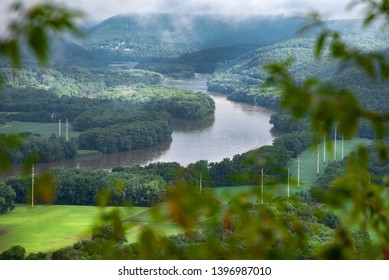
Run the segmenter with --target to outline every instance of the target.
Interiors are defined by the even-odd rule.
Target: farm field
[[[39,134],[44,137],[48,137],[54,134],[54,135],[58,136],[59,131],[59,127],[58,123],[49,123],[27,122],[22,122],[14,121],[0,127],[0,134],[17,134],[23,132],[30,132],[35,134]],[[79,133],[73,130],[71,124],[69,124],[69,138],[78,137]],[[66,129],[66,124],[62,121],[61,128],[61,135],[65,137]]]
[[[28,206],[17,206],[14,210],[7,214],[1,215],[0,220],[0,251],[5,250],[15,245],[20,245],[25,248],[27,252],[36,252],[40,251],[47,252],[71,245],[81,239],[86,239],[90,238],[93,226],[98,222],[99,215],[102,208],[90,206],[70,206],[54,205],[52,206],[37,206],[33,209]],[[148,208],[134,207],[120,207],[121,214],[130,217],[148,210]],[[109,211],[110,207],[104,209],[104,211]]]

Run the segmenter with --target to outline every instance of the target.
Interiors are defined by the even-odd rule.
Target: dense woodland
[[[203,93],[196,93],[185,90],[160,87],[137,86],[133,88],[125,87],[113,89],[111,95],[118,98],[112,99],[58,96],[49,91],[29,89],[8,89],[1,92],[0,110],[6,121],[56,122],[60,119],[69,119],[75,131],[81,132],[78,138],[70,143],[71,149],[97,150],[103,153],[110,153],[133,150],[156,145],[169,140],[172,132],[171,119],[175,118],[201,121],[212,118],[215,106],[213,100],[207,95]],[[31,136],[21,153],[26,156],[30,150],[38,153],[40,161],[46,162],[75,157],[75,153],[64,152],[63,158],[57,155],[43,156],[43,152],[51,154],[52,150],[43,151],[45,145],[34,144]],[[55,137],[40,141],[49,143],[49,147],[62,145],[62,150],[67,149],[65,143],[60,144]],[[24,157],[19,155],[13,155],[17,162],[21,162]],[[120,92],[120,98],[116,95]]]
[[[289,71],[297,82],[309,77],[318,77],[324,80],[329,80],[334,82],[337,86],[344,87],[349,87],[357,92],[359,99],[363,104],[367,104],[371,108],[380,111],[387,110],[387,82],[382,82],[371,79],[367,77],[352,64],[346,64],[342,65],[334,62],[329,59],[329,53],[326,52],[320,59],[316,59],[312,50],[314,47],[314,38],[309,35],[280,42],[273,45],[260,48],[238,58],[219,68],[213,75],[208,84],[209,89],[227,94],[229,99],[236,101],[258,104],[267,108],[276,109],[279,105],[278,90],[268,86],[264,83],[266,79],[267,74],[263,66],[273,61],[284,61],[291,58],[292,62]],[[376,51],[378,50],[386,54],[387,52],[387,43],[389,35],[387,32],[378,33],[375,31],[366,30],[356,35],[353,31],[347,32],[344,38],[350,45],[360,48],[366,52]],[[375,98],[371,98],[374,94]]]

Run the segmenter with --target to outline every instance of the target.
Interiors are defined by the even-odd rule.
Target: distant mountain
[[[248,76],[252,78],[263,80],[265,76],[262,66],[273,61],[284,61],[289,58],[292,58],[294,62],[290,70],[296,79],[302,79],[310,75],[314,75],[324,79],[329,79],[338,69],[337,64],[330,60],[326,53],[319,61],[314,58],[313,53],[315,38],[315,34],[311,31],[310,33],[297,35],[294,38],[256,49],[230,62],[226,65],[220,68],[220,72],[225,72],[240,75]],[[389,32],[381,30],[361,30],[360,25],[360,21],[354,20],[347,20],[345,21],[328,21],[328,28],[339,31],[343,38],[350,46],[354,46],[367,52],[386,49],[389,45]]]
[[[304,21],[296,18],[272,17],[254,17],[242,19],[237,19],[208,15],[149,14],[134,14],[130,15],[119,15],[108,19],[88,30],[88,36],[79,43],[87,49],[107,54],[136,59],[151,58],[176,58],[184,54],[191,53],[213,48],[243,45],[262,46],[271,44],[293,37]]]
[[[310,34],[288,40],[254,50],[220,67],[213,75],[208,84],[209,89],[227,94],[231,100],[241,101],[260,104],[267,107],[273,108],[277,107],[277,98],[273,90],[260,88],[266,78],[266,74],[263,68],[265,64],[275,61],[284,61],[289,58],[293,58],[293,63],[289,70],[295,79],[300,81],[310,76],[331,81],[338,85],[353,88],[362,94],[364,100],[369,88],[380,94],[387,91],[387,84],[378,84],[367,79],[364,75],[357,71],[353,65],[340,65],[335,61],[330,59],[330,55],[326,54],[318,60],[314,59],[313,51],[315,39],[314,38],[315,33]],[[340,30],[343,35],[343,37],[350,45],[355,46],[367,52],[383,50],[389,46],[389,32],[381,30],[369,30],[361,31],[358,21],[335,21],[329,23],[329,27]],[[383,53],[389,54],[387,50]],[[389,101],[386,97],[385,101]]]
[[[50,47],[49,51],[48,64],[55,67],[56,66],[68,65],[69,66],[92,67],[98,67],[106,64],[103,58],[75,43],[61,37],[51,36],[50,39]],[[22,46],[22,53],[24,64],[37,64],[37,61],[34,55],[32,55],[30,50],[26,46]]]
[[[50,64],[55,65],[69,65],[87,67],[96,67],[105,64],[104,60],[100,57],[94,53],[85,49],[79,45],[62,38],[53,38],[51,47],[50,52]]]

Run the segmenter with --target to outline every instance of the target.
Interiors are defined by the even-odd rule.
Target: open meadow
[[[17,206],[14,210],[7,214],[2,215],[0,219],[0,251],[7,249],[15,245],[20,245],[30,252],[44,251],[45,252],[56,250],[63,247],[71,245],[81,239],[86,239],[90,238],[93,226],[97,223],[101,209],[99,207],[85,206],[70,206],[55,205],[51,206],[37,206],[33,208],[29,206]],[[125,212],[127,216],[135,215],[148,209],[140,208],[126,208]]]

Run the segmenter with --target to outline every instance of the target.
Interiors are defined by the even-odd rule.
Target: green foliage
[[[21,121],[56,122],[60,119],[70,119],[74,131],[83,131],[79,135],[77,142],[81,149],[97,150],[103,153],[111,153],[149,147],[169,140],[172,132],[171,117],[200,121],[211,118],[214,114],[215,106],[213,99],[204,93],[197,93],[187,90],[159,87],[146,87],[141,86],[132,88],[124,88],[120,89],[126,92],[125,97],[119,100],[81,98],[77,97],[56,96],[47,91],[30,89],[20,90],[8,89],[4,91],[0,100],[0,111],[7,112],[7,120]],[[38,140],[31,136],[23,145],[23,150],[13,157],[19,161],[28,152],[39,152],[41,161],[50,161],[74,157],[75,153],[71,152],[76,148],[76,143],[71,141],[66,143],[60,138],[51,137],[47,140]],[[44,151],[39,148],[43,142],[50,143],[49,147],[60,146],[62,155],[54,155],[55,149]],[[44,155],[45,151],[49,156]]]
[[[170,123],[165,120],[158,121],[137,121],[129,123],[109,125],[103,128],[92,128],[80,134],[78,140],[79,145],[81,149],[98,150],[105,154],[138,149],[154,146],[170,139],[172,131]]]
[[[26,252],[26,250],[22,247],[19,245],[15,246],[14,246],[7,250],[3,251],[0,255],[0,260],[24,260]]]
[[[17,150],[20,144],[20,138],[17,136],[13,135],[3,136],[5,135],[0,135],[0,159],[1,157],[0,166],[0,171],[4,171],[8,170],[11,166],[12,163],[11,152]]]
[[[25,162],[29,159],[34,158],[36,162],[51,162],[68,159],[74,159],[77,155],[77,142],[74,138],[67,142],[63,137],[59,138],[53,135],[48,138],[43,138],[39,137],[26,133],[20,135],[21,143],[18,150],[15,151],[11,150],[8,151],[13,163],[21,163]]]
[[[25,248],[19,245],[15,245],[17,246],[13,246],[9,249],[4,251],[0,254],[0,260],[46,260],[48,255],[42,252],[34,253],[29,253],[26,257],[26,252]]]
[[[68,64],[61,66],[55,65],[42,69],[32,65],[16,70],[9,68],[3,67],[2,72],[6,88],[25,89],[25,88],[36,89],[43,89],[48,90],[60,96],[88,96],[92,97],[99,96],[106,90],[112,87],[119,86],[127,86],[137,84],[152,85],[159,85],[162,81],[162,75],[157,73],[143,70],[114,68],[87,68]]]
[[[42,252],[37,252],[39,253],[29,253],[25,258],[25,260],[46,260],[47,258],[47,254]]]
[[[157,205],[150,210],[154,222],[170,221],[180,228],[185,235],[167,237],[157,228],[150,225],[144,227],[135,245],[123,242],[127,225],[118,211],[102,212],[101,217],[102,224],[98,225],[90,241],[82,241],[53,253],[52,259],[272,259],[378,259],[387,258],[389,250],[389,209],[383,195],[383,188],[369,181],[369,154],[367,148],[361,148],[349,158],[345,172],[330,183],[331,187],[317,189],[316,198],[325,205],[315,203],[308,204],[295,197],[287,198],[278,198],[266,203],[258,203],[260,197],[257,188],[252,188],[249,193],[236,195],[226,203],[213,196],[206,189],[200,192],[198,186],[198,177],[204,178],[204,182],[222,184],[257,181],[259,172],[263,167],[274,182],[285,179],[289,153],[296,153],[307,144],[297,134],[288,134],[271,145],[213,164],[201,161],[184,168],[165,166],[170,173],[164,177],[160,175],[166,168],[159,166],[152,166],[148,168],[118,169],[111,173],[104,171],[54,170],[54,179],[44,173],[37,181],[51,185],[53,180],[57,180],[57,200],[82,204],[123,204],[129,197],[136,205]],[[294,40],[286,43],[304,50],[289,60],[290,50],[286,48],[280,55],[284,61],[269,64],[266,68],[270,76],[265,76],[263,69],[252,69],[272,58],[269,47],[242,59],[244,65],[238,65],[225,76],[238,81],[236,88],[230,83],[234,91],[240,87],[246,92],[241,98],[251,98],[255,102],[256,96],[250,87],[257,87],[266,79],[271,88],[267,91],[262,88],[260,95],[266,95],[261,102],[270,102],[274,93],[280,94],[280,104],[291,112],[295,118],[307,118],[317,136],[329,135],[333,126],[337,126],[341,134],[347,137],[354,136],[358,129],[360,119],[368,120],[375,129],[380,153],[384,157],[386,147],[384,141],[388,117],[386,111],[377,112],[367,106],[351,90],[334,83],[314,77],[304,62],[295,68],[295,73],[287,71],[294,61],[314,59],[314,54],[326,58],[333,57],[362,70],[365,75],[385,79],[389,76],[385,59],[379,54],[362,52],[353,47],[349,48],[338,32],[324,30],[315,41]],[[381,14],[387,15],[387,2],[368,1],[369,11],[364,24],[369,25]],[[109,48],[123,46],[125,51],[132,51],[125,36],[109,40],[103,36],[98,43],[103,39]],[[189,105],[185,100],[175,100],[169,108],[172,115],[181,116]],[[19,246],[2,253],[1,258],[25,258],[25,250]],[[109,123],[110,118],[102,113],[102,119],[108,121],[104,126],[112,134],[119,130],[111,127],[126,129],[132,124],[119,124]],[[330,78],[336,63],[330,62],[314,64]],[[129,23],[114,17],[118,32],[129,31]],[[290,117],[279,116],[273,120],[285,130]],[[199,108],[205,108],[200,117],[207,115],[213,107],[209,104],[200,104]],[[327,206],[338,208],[342,214],[339,219]],[[111,105],[108,100],[95,102],[107,105]],[[88,110],[84,110],[73,114],[78,117]],[[172,171],[179,171],[179,176],[173,176]],[[314,50],[312,55],[305,56],[306,52]],[[306,122],[296,126],[303,129]],[[165,178],[169,179],[170,186],[166,184]],[[94,30],[108,26],[103,24]]]
[[[42,64],[46,63],[48,56],[49,44],[48,33],[53,32],[70,31],[77,34],[79,32],[74,23],[75,19],[81,16],[80,12],[72,10],[51,4],[36,4],[26,9],[21,3],[16,3],[12,8],[10,12],[15,15],[14,21],[9,24],[8,34],[8,38],[0,40],[0,55],[4,55],[8,57],[14,67],[20,67],[21,63],[20,56],[21,50],[20,50],[22,42],[26,42],[29,47],[36,57]]]
[[[15,208],[15,204],[14,201],[16,197],[16,193],[15,192],[11,187],[7,185],[2,182],[0,182],[0,214],[3,214],[8,212],[14,209]]]
[[[159,87],[147,87],[139,86],[137,87],[118,87],[112,88],[104,92],[104,95],[115,98],[119,97],[133,104],[142,104],[149,108],[167,111],[169,113],[175,118],[202,121],[212,117],[215,110],[215,104],[212,98],[206,93],[187,90],[177,88]]]
[[[141,63],[136,66],[137,69],[143,69],[151,71],[160,73],[170,77],[182,79],[188,78],[192,78],[193,77],[195,72],[195,68],[193,66],[181,64],[163,63]]]
[[[384,189],[371,183],[368,170],[369,162],[369,154],[367,148],[360,148],[357,152],[351,155],[348,160],[347,164],[340,177],[337,168],[331,172],[336,179],[331,182],[321,180],[320,182],[330,188],[316,188],[315,192],[319,200],[332,207],[340,209],[343,218],[349,227],[357,228],[362,233],[366,232],[373,233],[377,240],[373,244],[366,239],[359,243],[350,243],[352,236],[344,230],[338,232],[336,242],[324,250],[323,256],[328,257],[354,258],[360,256],[364,258],[386,258],[388,247],[388,205],[385,200]],[[350,138],[356,134],[360,120],[366,120],[371,123],[378,143],[376,147],[381,159],[386,158],[387,148],[384,142],[387,125],[387,110],[377,111],[367,106],[359,100],[357,95],[350,89],[339,87],[330,82],[309,77],[302,81],[297,80],[288,70],[290,62],[268,64],[266,68],[269,74],[267,81],[268,85],[278,85],[281,89],[281,104],[286,108],[297,118],[308,118],[315,133],[320,136],[329,135],[333,127],[338,127],[340,134]],[[339,32],[323,27],[316,39],[314,52],[316,56],[321,57],[327,53],[335,60],[344,65],[351,65],[363,72],[365,76],[370,76],[378,81],[387,79],[389,74],[387,60],[378,52],[367,52],[348,45]],[[368,11],[364,22],[365,26],[371,26],[377,15],[387,17],[387,1],[358,1],[358,3],[367,3]],[[365,248],[359,254],[355,254],[354,248]],[[341,249],[340,244],[352,244],[345,248]]]
[[[377,83],[377,79],[368,79],[363,74],[359,75],[358,68],[354,65],[364,64],[371,70],[373,63],[382,64],[382,60],[377,58],[387,56],[385,51],[388,41],[388,33],[384,30],[378,30],[374,28],[361,28],[361,21],[354,20],[346,21],[322,21],[324,34],[319,35],[316,41],[314,37],[318,33],[312,32],[299,33],[295,38],[260,48],[238,58],[217,70],[208,83],[210,89],[227,94],[229,99],[233,100],[258,104],[267,108],[277,109],[279,101],[279,88],[264,84],[268,75],[263,66],[272,62],[293,61],[288,70],[296,83],[303,83],[307,78],[316,77],[324,81],[330,80],[336,85],[358,90],[358,99],[365,104],[374,105],[373,109],[387,107],[387,83]],[[359,58],[353,61],[343,62],[331,60],[332,53],[328,47],[331,43],[330,38],[332,34],[329,30],[337,30],[336,42],[332,43],[340,48],[341,42],[346,43],[352,47],[353,52],[359,53]],[[369,61],[366,54],[374,52],[378,57]],[[379,95],[379,101],[371,94],[374,89],[374,95]],[[321,53],[320,58],[315,55]]]

